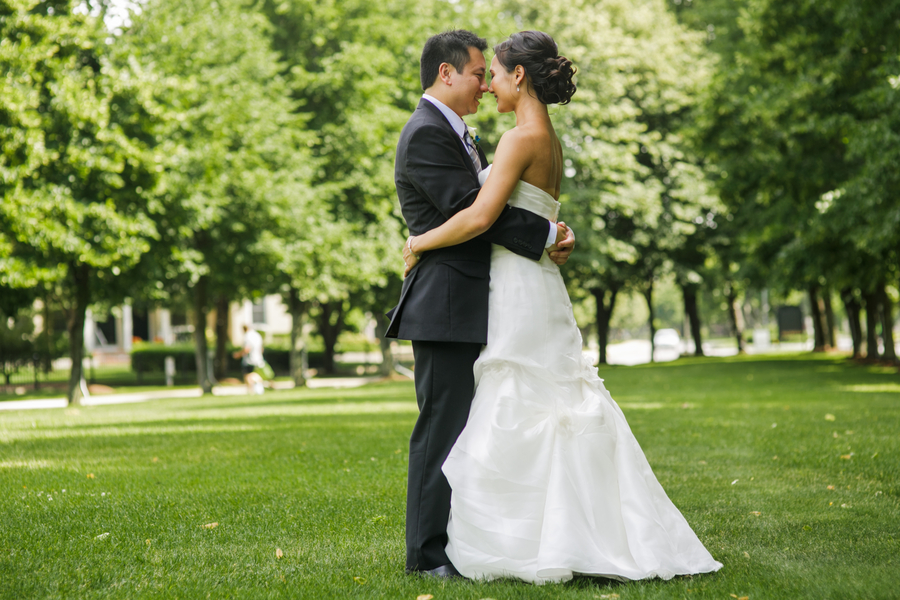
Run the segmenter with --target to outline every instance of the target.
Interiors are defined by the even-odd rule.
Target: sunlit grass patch
[[[860,393],[893,393],[900,394],[900,383],[885,383],[883,384],[863,384],[844,386],[840,388],[840,391]]]

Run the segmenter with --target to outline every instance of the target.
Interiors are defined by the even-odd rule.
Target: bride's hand
[[[559,222],[558,225],[557,239],[556,243],[548,249],[548,253],[552,262],[560,266],[566,263],[574,248],[575,241],[574,232],[563,222]]]
[[[403,256],[405,264],[406,265],[403,277],[405,278],[411,270],[420,260],[421,256],[414,253],[412,249],[412,242],[415,236],[409,236],[403,249]]]

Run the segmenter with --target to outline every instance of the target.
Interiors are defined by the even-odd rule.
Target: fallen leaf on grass
[[[826,414],[824,418],[828,421],[835,421],[836,419],[835,415],[831,414]]]
[[[854,453],[851,452],[850,454],[842,455],[841,454],[840,458],[846,460],[850,460],[854,454]]]
[[[748,514],[751,514],[758,517],[759,515],[760,517],[761,513],[760,511],[752,511]]]
[[[360,585],[364,585],[365,584],[367,580],[364,578],[357,576],[353,577],[353,579],[356,583]]]
[[[95,477],[93,473],[89,473],[85,476],[90,479],[94,479]]]
[[[619,595],[614,593],[610,593],[612,594],[602,594],[598,596],[595,596],[595,598],[606,599],[614,599],[619,598]]]
[[[736,598],[738,600],[749,600],[749,596],[744,596],[740,597],[734,594],[730,594],[730,595],[732,598]]]
[[[211,522],[213,523],[209,523],[202,525],[203,528],[212,529],[217,527],[218,526],[218,522]]]
[[[827,490],[834,490],[835,488],[835,486],[833,485],[828,485],[827,488]]]
[[[94,539],[98,540],[102,540],[108,538],[110,534],[108,533],[110,532],[104,532],[104,533],[97,535]]]
[[[283,553],[282,549],[278,548],[277,547],[275,553],[276,559],[280,559],[283,558]]]
[[[150,546],[152,542],[151,541],[150,539],[146,539],[145,542],[147,546]]]
[[[416,600],[431,600],[435,597],[434,596],[430,594],[423,594],[417,596]]]
[[[158,457],[153,457],[152,460],[153,464],[154,463],[158,462]]]
[[[750,557],[749,553],[746,551],[744,551],[743,554],[745,558],[749,559]]]
[[[731,482],[731,485],[736,485],[734,484],[738,483],[739,479],[735,479],[735,480]]]

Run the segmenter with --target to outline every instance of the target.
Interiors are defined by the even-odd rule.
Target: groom
[[[459,576],[445,554],[451,490],[440,468],[466,423],[474,391],[473,365],[487,339],[488,302],[491,243],[499,244],[524,257],[539,261],[545,249],[558,244],[550,259],[563,265],[574,246],[574,236],[564,227],[522,209],[507,207],[488,233],[462,244],[425,253],[404,281],[398,305],[387,314],[391,320],[386,337],[412,340],[415,360],[415,387],[420,413],[410,440],[406,525],[406,570],[441,577]],[[401,133],[396,155],[395,181],[402,211],[411,234],[418,235],[441,225],[455,213],[471,205],[479,192],[478,172],[486,166],[486,158],[469,133],[462,117],[477,112],[480,98],[488,88],[486,81],[485,40],[463,29],[435,35],[426,41],[421,57],[420,74],[424,96]]]

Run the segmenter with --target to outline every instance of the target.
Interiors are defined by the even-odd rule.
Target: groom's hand
[[[558,229],[557,234],[557,240],[556,244],[548,248],[549,258],[556,264],[561,266],[566,263],[574,248],[575,241],[574,232],[564,224],[564,221],[557,224]]]

